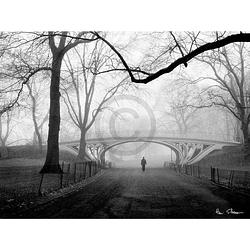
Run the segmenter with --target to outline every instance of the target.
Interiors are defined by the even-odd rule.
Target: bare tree
[[[31,81],[27,82],[26,86],[27,86],[29,92],[29,96],[31,101],[31,112],[33,124],[34,125],[33,144],[34,146],[38,146],[40,153],[42,153],[42,149],[43,139],[42,130],[44,125],[48,120],[48,116],[49,112],[47,110],[44,115],[43,113],[45,112],[39,112],[39,108],[42,103],[42,109],[44,109],[43,100],[45,97],[46,93],[46,89],[47,87],[43,80],[36,77],[36,79],[33,78]],[[39,81],[39,84],[37,84],[37,81]]]
[[[186,89],[184,89],[184,91],[177,92],[178,98],[174,99],[171,100],[170,106],[171,108],[169,113],[168,111],[168,115],[172,116],[177,124],[178,126],[179,131],[181,135],[187,135],[187,134],[194,124],[195,113],[197,112],[197,108],[190,106],[189,107],[190,101],[190,99],[194,99],[190,92]]]
[[[0,69],[0,113],[2,114],[7,111],[12,109],[16,106],[20,105],[19,101],[22,97],[24,87],[29,80],[35,75],[39,72],[46,70],[52,70],[48,65],[50,60],[49,56],[44,45],[39,43],[37,45],[35,37],[24,38],[26,37],[16,32],[8,34],[4,39],[5,47],[4,53],[1,58]],[[30,44],[28,47],[28,42]]]
[[[53,56],[52,61],[52,69],[50,93],[50,107],[49,126],[48,141],[47,154],[45,164],[41,172],[60,172],[59,163],[59,152],[58,143],[60,123],[60,101],[59,103],[60,96],[59,89],[62,60],[66,52],[80,43],[87,43],[97,39],[100,39],[106,43],[117,55],[121,61],[126,71],[128,72],[132,82],[143,83],[147,83],[163,75],[172,71],[177,67],[182,64],[186,66],[190,60],[203,52],[221,47],[234,42],[243,41],[250,42],[250,33],[241,33],[232,35],[215,33],[215,37],[214,41],[210,42],[204,39],[203,43],[199,43],[202,39],[198,42],[197,34],[194,36],[190,35],[191,42],[187,53],[181,48],[185,47],[180,45],[182,41],[177,40],[173,34],[171,34],[175,43],[175,50],[178,50],[181,55],[179,59],[174,60],[170,65],[161,69],[154,73],[144,71],[137,67],[133,68],[130,68],[121,54],[114,46],[105,39],[105,36],[100,35],[100,32],[81,32],[72,36],[67,32],[49,32],[49,46]],[[55,37],[57,37],[57,44],[55,41]],[[135,72],[138,77],[133,76]]]
[[[50,95],[50,103],[49,122],[49,126],[47,146],[47,153],[45,163],[40,173],[52,173],[61,172],[59,164],[59,146],[58,142],[59,138],[60,122],[60,90],[61,68],[64,56],[67,52],[78,45],[82,43],[88,43],[96,40],[95,36],[87,32],[80,32],[72,37],[69,32],[62,32],[58,33],[54,32],[48,32],[49,43],[49,47],[52,54],[51,72]]]
[[[3,158],[8,156],[7,141],[10,135],[12,130],[10,125],[12,117],[12,112],[10,111],[6,111],[4,114],[0,114],[0,158]]]
[[[250,121],[250,89],[248,73],[249,67],[246,57],[248,52],[244,43],[235,43],[229,47],[225,47],[202,55],[196,59],[204,63],[209,66],[213,73],[214,77],[206,76],[200,79],[207,79],[212,81],[215,83],[206,88],[207,102],[204,106],[208,107],[213,105],[225,108],[237,119],[240,121],[243,134],[245,151],[245,157],[249,159],[250,155],[249,123]]]
[[[78,58],[81,67],[74,67],[69,57],[65,61],[69,77],[64,77],[62,88],[64,94],[63,99],[68,111],[69,115],[76,127],[78,127],[80,131],[80,145],[77,159],[78,161],[89,160],[86,147],[86,135],[87,133],[94,123],[98,115],[105,107],[105,105],[117,92],[120,88],[127,86],[127,79],[128,77],[121,80],[106,89],[103,88],[107,83],[96,74],[104,67],[106,67],[107,61],[110,61],[112,56],[110,56],[104,47],[104,42],[97,41],[89,48],[84,44],[81,52],[78,48],[74,50]],[[103,92],[100,87],[100,82],[102,86]],[[113,79],[110,81],[118,81]]]
[[[170,132],[173,132],[173,130],[176,126],[178,135],[182,136],[186,136],[189,132],[193,131],[197,124],[196,115],[199,108],[195,106],[200,102],[198,91],[199,91],[196,85],[191,85],[187,84],[184,80],[180,78],[171,83],[168,87],[164,86],[161,88],[160,93],[156,107],[156,110],[160,113],[160,117],[158,121],[160,127],[163,127]]]
[[[2,73],[5,79],[15,79],[13,83],[2,89],[5,93],[16,91],[16,97],[4,106],[2,107],[1,112],[3,113],[17,105],[22,94],[24,87],[29,81],[31,77],[42,71],[47,70],[51,71],[50,98],[49,131],[48,134],[47,153],[46,160],[43,168],[41,171],[42,173],[49,172],[55,173],[61,171],[59,164],[59,154],[58,139],[60,124],[60,94],[59,90],[61,69],[62,61],[65,53],[79,44],[83,43],[87,43],[95,40],[94,35],[89,32],[81,32],[77,33],[63,32],[17,32],[12,34],[12,40],[10,48],[9,58],[13,60],[7,60],[9,63]],[[24,59],[26,55],[32,55],[31,58],[39,59],[44,57],[42,51],[43,47],[46,50],[45,55],[50,51],[52,55],[52,59],[48,54],[48,60],[40,60],[33,61]]]
[[[23,87],[32,76],[38,72],[44,70],[51,70],[50,103],[49,128],[48,138],[47,155],[44,167],[41,172],[60,172],[59,163],[59,152],[58,143],[60,123],[60,94],[59,90],[61,69],[62,61],[65,53],[76,46],[81,43],[88,43],[98,39],[104,41],[113,51],[117,55],[123,66],[122,68],[112,70],[120,70],[127,71],[132,82],[141,83],[147,83],[165,74],[169,73],[182,64],[186,67],[190,60],[203,52],[220,48],[231,43],[240,42],[250,42],[250,33],[238,33],[232,34],[225,32],[214,32],[212,38],[200,33],[188,32],[183,35],[176,35],[176,33],[170,32],[171,40],[166,40],[166,49],[164,53],[161,53],[160,58],[164,55],[168,54],[170,59],[167,63],[169,65],[158,68],[156,72],[151,72],[147,66],[145,71],[139,67],[130,67],[122,55],[122,52],[117,50],[116,45],[109,42],[101,32],[81,32],[77,33],[61,32],[45,32],[41,33],[27,32],[28,35],[17,41],[18,45],[15,47],[15,41],[12,45],[12,48],[17,48],[21,46],[28,46],[28,44],[36,44],[37,48],[49,41],[49,48],[52,54],[51,67],[40,65],[36,67],[27,68],[28,70],[19,79],[19,86],[16,98],[1,109],[2,113],[16,105],[23,89]]]
[[[89,32],[69,33],[71,32],[21,32],[17,33],[12,33],[12,40],[10,48],[11,50],[11,55],[14,60],[19,59],[22,63],[11,62],[9,68],[12,70],[3,73],[5,78],[14,78],[16,81],[5,89],[4,90],[5,92],[10,91],[15,91],[17,93],[16,97],[7,104],[1,108],[1,114],[13,108],[18,103],[24,87],[31,78],[31,77],[41,71],[47,70],[51,71],[50,98],[49,129],[48,135],[47,152],[45,163],[41,171],[43,173],[49,172],[54,173],[62,172],[59,166],[59,150],[58,141],[60,125],[60,94],[59,90],[61,69],[62,61],[64,56],[69,50],[82,43],[87,43],[96,39],[94,35]],[[37,64],[37,59],[34,65],[30,62],[27,63],[27,60],[23,60],[25,54],[30,54],[34,56],[42,57],[43,53],[37,53],[37,50],[46,47],[47,41],[50,53],[51,52],[53,58],[49,61],[51,65]]]

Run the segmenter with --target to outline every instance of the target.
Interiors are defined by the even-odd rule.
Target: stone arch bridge
[[[118,136],[120,137],[93,138],[87,139],[87,152],[90,157],[94,160],[105,161],[105,153],[112,148],[122,144],[134,142],[156,143],[167,147],[171,149],[175,152],[176,156],[176,164],[193,164],[199,161],[214,150],[219,150],[226,146],[237,146],[241,144],[239,142],[231,141],[225,141],[202,139],[186,138],[162,137],[164,136],[156,137],[126,137]],[[79,141],[72,141],[68,142],[64,142],[60,143],[60,150],[66,150],[74,154],[77,154],[79,147]]]

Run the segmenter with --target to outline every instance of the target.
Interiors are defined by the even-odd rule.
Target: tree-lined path
[[[27,218],[250,218],[250,198],[244,195],[239,194],[212,184],[208,181],[181,175],[178,174],[168,169],[148,169],[144,172],[139,169],[128,169],[112,169],[108,170],[94,182],[77,192],[61,198],[54,201],[33,211],[29,211],[21,216]],[[243,212],[245,213],[236,215],[230,214],[230,208],[237,212]],[[216,214],[217,207],[223,215]],[[225,211],[229,210],[229,214]]]

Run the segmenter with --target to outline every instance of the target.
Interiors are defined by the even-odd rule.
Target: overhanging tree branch
[[[47,70],[51,71],[51,67],[40,67],[42,68],[38,68],[29,73],[28,76],[27,75],[23,81],[22,80],[21,86],[14,101],[13,101],[7,105],[3,106],[0,111],[0,115],[1,115],[7,111],[13,108],[18,102],[24,87],[30,79],[32,76],[41,71],[43,71]]]
[[[191,59],[204,52],[222,47],[235,42],[250,42],[250,33],[244,33],[240,32],[239,34],[233,34],[221,39],[217,39],[216,41],[207,43],[195,49],[186,55],[179,58],[172,63],[168,66],[159,70],[158,71],[154,73],[150,73],[147,77],[141,79],[135,78],[131,69],[128,65],[126,61],[118,50],[108,41],[97,32],[93,32],[96,36],[97,37],[106,43],[117,55],[128,73],[130,77],[132,82],[138,83],[142,83],[146,84],[152,81],[165,74],[169,73],[182,64],[187,64]]]

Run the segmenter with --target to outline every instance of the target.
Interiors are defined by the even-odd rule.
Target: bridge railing
[[[143,130],[141,129],[136,132],[139,132],[138,137],[138,138],[143,137],[163,137],[191,139],[211,140],[215,140],[233,142],[240,142],[240,138],[235,138],[232,133],[229,137],[228,133],[224,133],[213,131],[200,132],[198,131],[191,131],[186,133],[182,133],[182,134],[178,131],[174,130],[170,130],[166,131],[167,130],[157,129],[152,135],[152,131],[148,130]],[[87,139],[98,138],[106,138],[113,137],[113,135],[108,130],[104,131],[99,131],[94,133],[90,133],[87,135]],[[129,130],[125,129],[121,131],[116,131],[118,136],[121,137],[130,137],[134,135],[136,131],[132,130]]]
[[[178,173],[196,177],[201,178],[205,178],[210,180],[214,183],[233,189],[241,191],[250,191],[250,171],[244,170],[227,169],[223,168],[216,168],[212,166],[210,168],[208,167],[201,167],[198,165],[182,165],[184,166],[174,164],[164,163],[165,168],[167,166],[174,171]]]

